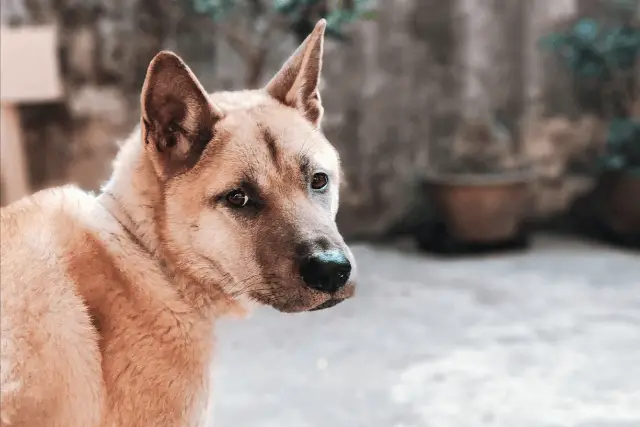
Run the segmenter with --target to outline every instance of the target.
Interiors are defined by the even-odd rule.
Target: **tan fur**
[[[219,316],[244,314],[252,300],[289,312],[306,311],[331,299],[342,300],[354,295],[353,271],[349,283],[332,296],[304,286],[296,269],[296,245],[314,239],[341,249],[353,260],[334,223],[338,202],[339,168],[337,154],[318,129],[322,110],[317,92],[324,25],[323,21],[264,90],[206,95],[192,73],[175,55],[163,51],[151,63],[142,94],[142,126],[123,144],[114,164],[113,176],[97,198],[71,186],[43,191],[1,210],[1,271],[0,426],[57,427],[204,426],[216,320]],[[255,180],[263,204],[254,211],[231,209],[221,196],[246,180]],[[318,169],[330,176],[330,186],[325,194],[309,193],[305,179]]]

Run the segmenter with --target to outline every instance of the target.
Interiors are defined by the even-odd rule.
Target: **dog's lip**
[[[332,298],[309,310],[310,311],[317,311],[330,308],[344,301],[344,299],[342,298]]]

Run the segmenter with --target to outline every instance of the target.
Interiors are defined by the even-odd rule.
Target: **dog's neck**
[[[138,128],[122,145],[114,162],[114,168],[111,178],[103,188],[99,199],[111,213],[118,220],[146,251],[155,257],[160,257],[160,240],[155,221],[155,208],[161,201],[161,188],[152,166],[144,151]]]
[[[204,284],[195,282],[193,278],[183,272],[176,269],[164,254],[156,219],[158,207],[162,206],[162,188],[151,163],[145,152],[138,128],[135,133],[123,143],[114,162],[114,171],[99,197],[100,202],[122,226],[134,241],[157,262],[159,267],[168,277],[184,301],[196,310],[216,317],[229,314],[242,316],[246,314],[240,304],[228,298],[215,283]]]

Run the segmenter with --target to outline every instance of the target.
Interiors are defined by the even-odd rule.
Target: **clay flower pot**
[[[515,239],[521,231],[531,206],[531,192],[529,184],[533,180],[532,173],[519,171],[493,174],[440,174],[428,177],[426,184],[429,198],[439,219],[444,223],[448,234],[456,241],[466,243],[495,243]]]
[[[622,169],[603,173],[598,181],[595,193],[598,201],[600,219],[608,229],[617,234],[623,236],[634,236],[640,238],[640,173],[636,170]]]

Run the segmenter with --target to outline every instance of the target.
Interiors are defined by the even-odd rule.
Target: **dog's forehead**
[[[278,105],[262,105],[258,107],[230,112],[226,122],[225,130],[230,137],[229,149],[234,151],[248,161],[255,161],[266,169],[270,169],[274,166],[288,166],[298,168],[306,164],[327,170],[331,172],[338,169],[338,161],[336,151],[321,133],[308,122],[294,109]]]

